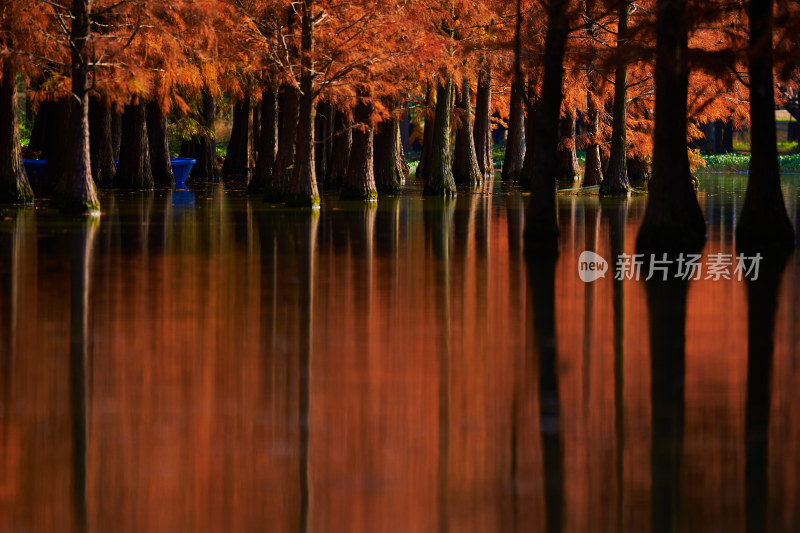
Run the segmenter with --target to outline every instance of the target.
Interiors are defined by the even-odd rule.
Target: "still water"
[[[368,205],[326,198],[321,212],[286,211],[223,189],[105,194],[99,219],[68,219],[44,209],[0,210],[0,532],[338,531],[357,532],[493,531],[798,531],[800,520],[800,254],[762,266],[760,283],[733,280],[656,283],[613,279],[613,255],[632,252],[647,198],[604,203],[593,197],[560,196],[561,254],[556,262],[524,260],[521,243],[525,197],[497,183],[490,193],[460,195],[456,201],[422,199],[416,191]],[[734,225],[743,199],[745,176],[704,176],[699,196],[710,229],[705,253],[734,253]],[[612,261],[607,277],[586,284],[578,277],[578,256],[589,249]],[[787,207],[797,227],[800,176],[783,179]]]

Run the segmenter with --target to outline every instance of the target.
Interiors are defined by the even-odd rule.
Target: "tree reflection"
[[[75,512],[77,528],[82,531],[88,528],[87,478],[88,474],[88,414],[89,394],[87,381],[89,296],[91,273],[91,261],[95,237],[99,222],[96,217],[82,219],[70,233],[71,249],[70,334],[70,355],[69,360],[70,402],[72,418],[74,491]]]
[[[685,348],[685,330],[687,282],[673,277],[674,272],[670,272],[665,282],[658,275],[646,282],[647,302],[649,312],[651,367],[652,444],[651,452],[652,492],[652,525],[655,532],[670,532],[676,530],[679,515],[681,450],[684,426]]]
[[[748,532],[766,531],[768,526],[767,509],[769,491],[768,474],[768,455],[772,366],[773,366],[775,317],[781,280],[789,255],[778,251],[765,251],[758,277],[755,281],[747,280],[748,314],[748,357],[745,441],[746,524]]]
[[[557,344],[555,322],[555,271],[557,258],[550,254],[528,256],[528,269],[533,311],[533,326],[536,354],[538,358],[539,409],[543,462],[547,532],[561,532],[562,526],[564,493],[563,480],[564,465],[560,410]]]

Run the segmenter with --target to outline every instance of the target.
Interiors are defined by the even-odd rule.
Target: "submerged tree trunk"
[[[504,159],[501,176],[503,180],[518,180],[522,171],[526,150],[525,141],[525,113],[523,96],[518,83],[513,83],[511,88],[509,122],[509,126]]]
[[[492,72],[490,66],[480,70],[476,96],[476,111],[474,129],[474,143],[477,160],[480,171],[486,179],[492,179],[494,173],[492,151],[491,116],[491,104],[492,94],[491,90],[492,80]]]
[[[258,152],[254,171],[247,189],[247,193],[264,193],[270,180],[275,161],[278,144],[278,111],[277,94],[274,87],[270,87],[262,92],[262,98],[260,118],[261,119]]]
[[[221,171],[221,178],[226,181],[235,180],[241,180],[248,181],[253,164],[251,137],[252,133],[252,123],[251,100],[250,95],[245,95],[245,97],[234,105],[232,131],[225,159]]]
[[[597,186],[603,181],[600,141],[600,130],[602,102],[599,95],[600,89],[601,77],[596,68],[596,61],[593,55],[587,65],[587,108],[586,123],[587,133],[586,151],[583,186]],[[595,21],[595,0],[586,0],[585,9],[587,20],[587,27],[586,32],[590,38],[594,38],[597,31],[597,25]]]
[[[183,141],[180,152],[180,156],[194,158],[196,161],[191,170],[188,180],[196,182],[219,182],[219,170],[217,162],[215,131],[216,108],[213,96],[206,88],[202,92],[202,100],[203,104],[202,115],[198,118],[204,131],[195,138]]]
[[[314,100],[314,84],[312,55],[314,50],[313,21],[313,0],[302,0],[300,4],[301,18],[301,72],[295,163],[292,170],[289,191],[286,201],[287,205],[302,207],[315,207],[320,205],[320,199],[316,180],[314,148],[314,121],[315,117]]]
[[[154,184],[150,159],[150,154],[146,126],[146,105],[140,100],[125,106],[125,110],[122,119],[122,128],[121,147],[118,167],[114,180],[114,185],[119,188],[142,190],[152,190]]]
[[[444,84],[437,88],[437,98],[434,121],[433,134],[433,143],[431,151],[430,169],[423,191],[423,195],[453,197],[457,194],[451,166],[450,143],[450,119],[452,108],[452,88],[453,84],[452,77],[448,77]]]
[[[154,184],[162,186],[173,186],[175,181],[171,166],[167,135],[167,121],[166,116],[156,102],[149,102],[147,105],[146,121],[148,137],[149,154]]]
[[[424,121],[423,140],[419,163],[415,175],[417,180],[426,180],[430,171],[433,151],[435,122],[435,110],[436,108],[435,95],[432,82],[428,82],[426,93],[426,103],[424,113]]]
[[[452,166],[454,180],[457,186],[465,186],[471,188],[478,187],[483,180],[483,175],[479,165],[473,138],[469,82],[465,79],[457,93],[456,104],[460,112],[460,119],[455,138],[455,146]]]
[[[737,246],[742,249],[771,246],[793,248],[794,238],[794,229],[787,215],[781,189],[780,174],[776,143],[772,37],[773,33],[773,0],[751,0],[748,4],[749,26],[749,44],[748,49],[750,88],[751,154],[748,183],[744,204],[736,231]]]
[[[380,122],[374,137],[374,162],[373,166],[376,188],[382,194],[389,194],[399,192],[405,179],[404,173],[401,161],[403,157],[399,135],[399,121],[396,117]]]
[[[295,144],[297,139],[298,117],[298,92],[294,86],[287,85],[282,88],[279,98],[281,114],[278,150],[270,182],[266,184],[265,197],[267,201],[279,202],[283,201],[288,190],[295,158]]]
[[[352,146],[347,170],[341,189],[341,198],[371,200],[377,198],[377,192],[373,165],[374,145],[374,135],[371,123],[372,106],[366,102],[360,101],[354,108],[354,122],[352,130]]]
[[[90,69],[87,58],[88,54],[86,49],[90,32],[90,0],[74,0],[71,12],[71,88],[72,94],[70,98],[71,108],[67,135],[71,140],[67,144],[70,152],[66,158],[66,170],[56,187],[52,199],[53,205],[66,212],[86,213],[99,211],[100,205],[92,177],[90,149],[89,126],[88,78]]]
[[[558,169],[558,182],[561,187],[572,187],[576,179],[580,174],[577,160],[576,147],[576,120],[574,109],[569,108],[566,115],[560,118],[559,123]]]
[[[327,190],[335,190],[341,187],[348,165],[352,144],[352,123],[347,114],[341,110],[336,110],[335,115],[334,133],[331,157],[328,166],[328,172],[324,182],[324,188]]]
[[[102,186],[111,186],[116,170],[111,123],[111,112],[107,103],[97,96],[92,96],[90,100],[90,139],[91,163],[93,178],[96,184]]]
[[[609,163],[599,194],[608,195],[618,194],[627,195],[630,189],[630,185],[627,173],[626,161],[627,141],[626,128],[627,112],[627,64],[624,50],[627,46],[627,35],[629,0],[622,0],[619,8],[614,99],[612,126],[612,134]]]
[[[559,119],[562,96],[563,60],[569,28],[566,15],[567,0],[551,0],[548,11],[548,27],[545,41],[544,64],[541,99],[537,104],[533,132],[536,141],[533,145],[533,157],[530,170],[531,198],[526,217],[525,236],[527,250],[544,252],[550,254],[557,254],[559,231],[557,221],[555,199],[555,182],[558,166],[557,158]]]
[[[688,26],[685,0],[659,0],[657,4],[657,16],[656,31],[657,36],[655,76],[656,91],[653,166],[653,177],[649,185],[649,198],[644,218],[637,239],[637,248],[643,252],[680,252],[701,250],[704,244],[706,231],[703,214],[698,204],[689,165],[687,146],[687,100],[689,72],[687,53]]]
[[[16,81],[16,70],[11,57],[6,57],[3,61],[2,81],[0,79],[0,203],[23,204],[33,202],[33,193],[22,162],[17,115],[16,95],[17,91]]]

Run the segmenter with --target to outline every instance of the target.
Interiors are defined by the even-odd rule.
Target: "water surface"
[[[557,261],[524,260],[521,243],[526,197],[497,183],[486,193],[462,194],[454,201],[423,199],[415,192],[369,204],[325,198],[321,212],[291,211],[216,188],[145,193],[105,193],[100,219],[64,218],[46,209],[0,210],[0,531],[566,531],[797,531],[800,526],[800,335],[800,254],[763,266],[761,284],[730,280],[659,284],[606,277],[588,285],[578,277],[578,256],[589,249],[606,258],[632,252],[647,198],[605,202],[585,196],[560,196],[561,253]],[[735,253],[734,228],[744,195],[745,175],[702,177],[699,198],[710,229],[704,254]],[[783,187],[790,216],[798,227],[800,177],[786,176]]]

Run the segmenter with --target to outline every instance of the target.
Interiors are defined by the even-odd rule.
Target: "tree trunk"
[[[457,186],[463,186],[471,188],[479,187],[484,177],[479,166],[473,136],[469,82],[465,79],[462,83],[460,89],[457,93],[456,103],[460,118],[459,125],[456,131],[452,170],[454,180]]]
[[[91,96],[90,101],[89,117],[90,125],[90,139],[91,163],[93,178],[97,185],[110,187],[113,182],[114,175],[116,171],[111,123],[111,113],[107,104],[99,96]]]
[[[480,70],[476,96],[476,111],[474,129],[474,143],[477,160],[480,171],[486,179],[492,179],[494,175],[492,147],[491,120],[491,104],[492,94],[491,90],[492,78],[492,72],[490,67]]]
[[[19,133],[17,117],[17,88],[16,71],[12,57],[8,56],[3,61],[2,81],[0,79],[0,203],[9,204],[24,204],[33,202],[33,193],[23,165],[19,140]]]
[[[396,152],[397,154],[396,163],[400,177],[400,181],[401,185],[405,185],[406,181],[410,176],[410,169],[407,161],[405,157],[405,152],[402,137],[402,129],[400,119],[395,121],[395,136],[397,145]]]
[[[543,65],[544,71],[541,94],[541,99],[537,104],[533,132],[535,140],[530,180],[532,193],[526,217],[525,237],[527,250],[543,252],[549,254],[557,254],[559,233],[557,221],[555,197],[555,183],[558,167],[558,129],[562,96],[563,60],[569,28],[566,15],[567,0],[551,0],[548,11],[548,22]]]
[[[361,101],[354,108],[354,122],[352,130],[352,146],[347,170],[341,191],[341,197],[348,199],[371,200],[378,198],[375,180],[373,157],[374,147],[374,133],[371,123],[372,105]]]
[[[748,183],[744,204],[736,231],[737,247],[743,250],[770,247],[794,247],[794,229],[787,215],[782,194],[776,140],[772,37],[773,33],[773,0],[751,0],[748,4],[749,26],[749,41],[748,50],[750,89],[751,154]]]
[[[295,163],[292,170],[289,194],[286,200],[287,205],[301,207],[316,207],[320,205],[320,199],[316,180],[314,148],[314,122],[315,116],[314,102],[315,98],[314,93],[313,63],[312,56],[314,48],[313,23],[313,0],[304,0],[300,3],[302,16],[301,23],[301,70],[299,104]]]
[[[254,103],[252,107],[251,128],[250,142],[251,164],[251,176],[258,153],[260,133],[262,102],[260,101]]]
[[[603,177],[600,145],[601,139],[600,125],[602,104],[600,92],[601,77],[596,68],[596,58],[593,54],[587,65],[587,113],[586,117],[587,137],[585,164],[583,182],[584,187],[599,185],[603,181]],[[588,22],[586,32],[590,38],[594,38],[597,31],[597,25],[595,21],[595,0],[586,0],[585,9]]]
[[[569,108],[566,115],[560,118],[559,123],[558,169],[558,182],[560,186],[569,188],[573,186],[576,179],[580,174],[577,160],[576,147],[576,121],[574,109]]]
[[[252,161],[251,139],[252,133],[252,122],[251,97],[247,95],[234,105],[232,132],[225,159],[221,171],[221,178],[225,181],[238,180],[249,181],[251,171],[253,166]]]
[[[633,155],[627,159],[626,163],[628,171],[628,176],[631,184],[642,188],[646,187],[652,175],[651,166],[648,158],[640,155]]]
[[[657,0],[655,85],[656,89],[653,166],[653,177],[649,185],[649,198],[644,218],[637,239],[637,248],[644,253],[655,252],[683,252],[700,250],[704,246],[706,229],[702,211],[698,204],[689,165],[687,146],[687,101],[689,70],[688,60],[686,0]]]
[[[627,37],[628,15],[630,0],[622,0],[619,7],[614,98],[610,155],[608,166],[600,191],[600,195],[627,195],[631,190],[626,168],[627,136],[626,126],[627,116],[627,64],[624,51],[627,46]]]
[[[423,134],[423,141],[420,159],[415,175],[417,180],[427,180],[430,170],[433,154],[435,113],[436,105],[432,82],[428,82],[426,93],[426,103],[424,113],[425,118]]]
[[[326,190],[337,190],[341,185],[347,170],[352,144],[352,123],[346,113],[338,109],[335,113],[335,119],[333,145],[331,156],[328,166],[328,174],[325,179],[324,186]]]
[[[277,93],[272,85],[267,90],[263,91],[260,117],[261,121],[258,152],[254,171],[250,182],[247,188],[247,193],[264,193],[267,185],[270,181],[272,170],[274,166],[278,144],[278,110]]]
[[[450,119],[452,108],[452,88],[453,84],[452,77],[448,77],[444,84],[437,88],[437,97],[433,127],[433,142],[431,150],[430,168],[423,191],[423,195],[453,197],[457,194],[451,166],[450,141]]]
[[[284,200],[291,180],[292,170],[295,159],[295,144],[297,139],[298,119],[298,90],[293,86],[287,85],[282,88],[279,98],[281,115],[278,150],[271,180],[266,186],[265,197],[267,201],[279,202]]]
[[[511,88],[509,122],[509,126],[506,144],[506,148],[501,177],[504,181],[513,180],[518,180],[522,171],[526,149],[525,128],[525,113],[523,97],[520,90],[519,84],[513,83]]]
[[[52,198],[53,205],[66,212],[86,213],[99,211],[100,206],[92,176],[91,167],[89,124],[88,77],[90,68],[88,63],[86,49],[90,32],[90,0],[74,0],[71,12],[71,41],[72,45],[71,62],[71,109],[67,134],[71,141],[67,143],[69,149],[66,170],[58,184]]]
[[[399,192],[405,178],[400,161],[403,157],[399,140],[399,120],[395,117],[391,118],[380,123],[374,136],[374,172],[376,188],[382,194],[389,194]]]
[[[733,123],[730,121],[726,121],[723,126],[722,137],[722,148],[721,153],[731,153],[734,151],[733,144]]]
[[[149,154],[154,184],[161,186],[174,186],[175,180],[171,166],[167,135],[167,121],[166,116],[156,102],[149,102],[147,105],[146,121],[148,137]]]
[[[120,150],[122,131],[122,113],[114,109],[111,112],[111,130],[112,146],[114,159],[118,159]]]
[[[151,190],[154,184],[151,165],[148,138],[146,128],[146,105],[140,100],[136,100],[130,104],[126,105],[122,119],[122,126],[121,147],[118,167],[114,180],[114,184],[117,188],[140,190]]]
[[[526,106],[530,106],[527,111],[525,130],[525,142],[526,146],[522,170],[519,180],[520,187],[524,190],[531,190],[531,178],[533,175],[534,155],[535,147],[534,141],[535,129],[535,122],[537,114],[538,100],[532,81],[529,78],[527,90],[528,93]]]

